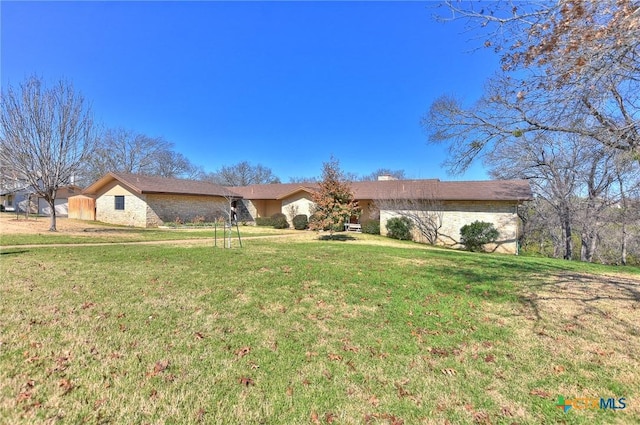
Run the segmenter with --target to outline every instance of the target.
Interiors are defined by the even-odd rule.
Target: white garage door
[[[68,199],[56,199],[55,204],[56,216],[68,216]],[[38,208],[39,214],[50,215],[51,213],[50,207],[48,203],[43,199],[39,197],[39,203]]]

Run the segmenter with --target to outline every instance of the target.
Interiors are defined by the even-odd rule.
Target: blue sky
[[[175,149],[209,172],[244,160],[269,167],[286,183],[290,177],[321,175],[322,163],[335,155],[344,171],[366,175],[379,168],[404,169],[408,178],[439,178],[445,180],[476,180],[489,178],[480,164],[461,176],[449,176],[441,164],[446,154],[445,147],[429,145],[419,122],[433,100],[444,94],[454,94],[470,102],[479,97],[485,81],[499,67],[498,58],[489,51],[477,50],[480,42],[459,23],[442,24],[433,19],[438,2],[305,2],[19,2],[1,1],[1,83],[16,85],[33,73],[50,82],[66,77],[91,103],[97,120],[106,127],[122,127],[173,142]]]

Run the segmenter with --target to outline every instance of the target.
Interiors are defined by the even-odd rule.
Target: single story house
[[[93,198],[96,204],[85,207],[94,209],[94,219],[110,223],[144,227],[151,227],[174,221],[186,222],[201,218],[207,221],[226,216],[231,209],[236,212],[238,220],[251,222],[260,217],[269,217],[276,213],[284,213],[290,221],[297,214],[311,215],[313,210],[312,193],[318,190],[318,183],[265,184],[236,187],[225,187],[206,182],[164,178],[121,173],[109,173],[83,191],[83,203]],[[417,180],[402,180],[383,179],[376,181],[352,182],[351,187],[362,212],[357,221],[379,220],[382,234],[386,234],[385,224],[389,218],[403,215],[416,220],[432,222],[435,229],[435,243],[456,247],[460,246],[460,227],[477,220],[493,223],[500,233],[498,242],[488,248],[497,252],[516,253],[519,228],[518,207],[522,202],[533,199],[531,189],[527,180],[506,180],[445,182],[437,179]],[[416,228],[413,239],[424,242],[434,236]],[[83,218],[81,212],[72,207],[68,215],[73,218]]]

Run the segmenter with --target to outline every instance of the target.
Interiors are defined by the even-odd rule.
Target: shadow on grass
[[[565,273],[551,274],[547,279],[531,284],[528,288],[531,293],[520,296],[520,302],[533,313],[537,321],[543,320],[542,303],[550,303],[557,305],[564,303],[573,304],[577,312],[573,316],[574,321],[586,317],[609,321],[634,336],[640,336],[640,328],[635,320],[631,321],[620,317],[618,313],[640,309],[640,280],[617,276],[597,275],[575,272],[563,272]],[[600,302],[608,303],[609,309],[602,308]]]
[[[338,235],[324,235],[319,237],[318,239],[324,241],[343,241],[341,242],[350,241],[358,240],[352,236],[348,235],[340,234]]]
[[[21,250],[19,251],[1,252],[0,251],[0,255],[15,255],[30,252],[26,250]]]

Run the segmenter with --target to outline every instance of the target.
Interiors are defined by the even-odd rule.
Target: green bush
[[[468,251],[481,251],[484,244],[494,242],[499,237],[499,233],[492,223],[477,221],[463,226],[460,230],[461,238],[461,242]]]
[[[381,234],[380,233],[380,222],[377,220],[372,220],[361,223],[361,227],[362,233],[377,235]]]
[[[285,229],[289,228],[289,223],[288,223],[286,215],[282,213],[276,213],[271,216],[271,218],[273,221],[273,227],[276,229]]]
[[[309,221],[307,215],[301,214],[294,216],[292,220],[294,228],[297,230],[304,230],[308,227],[308,223]]]
[[[273,219],[270,217],[259,217],[255,219],[257,227],[258,226],[266,226],[273,227],[274,223]]]
[[[387,234],[388,237],[401,240],[412,240],[412,236],[411,231],[413,227],[413,224],[409,218],[405,217],[395,217],[388,220],[386,224]]]

